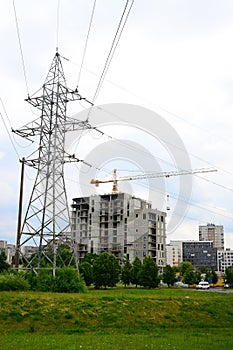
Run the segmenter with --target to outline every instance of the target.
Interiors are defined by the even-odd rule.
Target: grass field
[[[67,294],[24,292],[0,292],[0,349],[41,349],[168,349],[221,349],[224,345],[226,349],[233,349],[233,294],[224,294],[203,292],[186,289],[158,289],[154,290],[117,288],[105,290],[90,290],[85,294]]]

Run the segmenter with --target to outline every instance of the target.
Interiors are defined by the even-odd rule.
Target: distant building
[[[0,250],[3,251],[4,249],[4,252],[7,248],[7,241],[1,240],[0,241]]]
[[[166,250],[167,262],[166,262],[168,265],[178,267],[180,263],[181,263],[183,258],[182,255],[182,241],[176,241],[171,240],[169,244],[166,245]]]
[[[15,254],[15,245],[11,244],[8,244],[7,241],[1,240],[0,241],[0,251],[4,251],[6,255],[6,259],[7,263],[12,264],[12,260]]]
[[[215,225],[211,223],[209,223],[205,226],[199,226],[199,241],[213,241],[213,246],[219,250],[224,250],[224,233],[223,226],[219,225]]]
[[[37,254],[38,252],[38,248],[39,250],[38,246],[23,246],[23,255],[27,258],[28,258],[33,254]]]
[[[131,261],[137,256],[141,261],[146,256],[152,257],[162,271],[166,261],[166,225],[165,223],[166,213],[156,209],[152,209],[151,204],[144,200],[125,193],[117,194],[95,195],[89,197],[79,198],[73,198],[71,217],[72,215],[72,231],[78,247],[78,256],[80,263],[87,252],[100,254],[105,251],[115,255],[117,259],[122,260],[124,256],[128,256]]]
[[[226,268],[231,267],[233,266],[233,250],[229,249],[223,250],[219,250],[217,253],[217,261],[218,271],[222,273],[225,273]]]
[[[186,261],[191,262],[195,269],[196,268],[205,267],[209,269],[214,268],[212,269],[217,270],[217,248],[215,248],[213,242],[209,241],[186,241],[182,243],[183,257],[183,261]]]

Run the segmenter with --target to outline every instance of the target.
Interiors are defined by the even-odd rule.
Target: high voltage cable
[[[112,45],[112,46],[107,59],[105,63],[104,69],[101,76],[99,83],[96,90],[96,94],[93,96],[95,100],[97,96],[102,84],[107,72],[107,70],[110,64],[117,46],[116,46]],[[20,37],[19,29],[16,11],[14,0],[13,1],[13,6],[14,8],[16,25],[18,37],[20,49],[22,62],[25,81],[25,82],[28,94],[29,94],[25,65],[24,60],[22,47]],[[3,118],[3,122],[11,141],[14,148],[18,156],[18,153],[14,145],[7,128],[4,120],[2,114],[1,115],[2,120]],[[126,20],[123,25],[123,27],[121,30],[120,35],[121,35],[127,20],[129,13],[130,12],[128,12]],[[120,39],[120,36],[116,41],[116,45],[117,45]],[[128,0],[125,9],[127,8],[129,2]],[[133,1],[130,8],[130,11],[133,4]],[[57,44],[58,42],[58,34],[57,36]],[[213,183],[214,185],[218,185],[217,183]],[[224,189],[228,189],[230,188],[224,187]],[[60,3],[60,0],[58,0],[58,3]],[[114,43],[116,36],[115,37],[113,43]],[[86,39],[86,43],[87,45],[87,41]],[[112,137],[110,138],[114,140]],[[202,160],[204,159],[198,158]],[[118,141],[119,143],[119,140],[115,140]],[[195,157],[197,156],[192,155]]]
[[[197,158],[196,159],[206,163],[207,164],[215,167],[229,175],[233,176],[233,173],[210,162],[194,154],[189,152],[189,153],[193,158]],[[146,154],[147,152],[140,149],[134,146],[128,145],[126,145],[121,141],[112,136],[105,133],[104,134],[105,136],[117,143],[119,143],[123,145],[125,145],[125,147],[132,148],[130,149],[134,148],[138,151],[142,152]],[[101,107],[96,107],[101,110],[102,110],[106,113],[112,115],[120,120],[125,121],[124,119],[120,117],[115,113],[113,113],[109,111],[105,108]],[[172,146],[183,152],[184,152],[183,148],[180,147],[175,144],[172,143],[167,140],[164,140],[160,138],[161,141]],[[170,163],[161,159],[164,163],[166,163],[170,165],[174,165]]]
[[[169,196],[173,199],[181,201],[183,203],[185,203],[192,207],[195,207],[200,209],[211,213],[225,218],[229,220],[233,221],[233,217],[230,216],[214,210],[219,208],[215,207],[204,206],[195,202],[192,200],[187,201],[179,197],[179,193],[177,196],[177,194],[173,192],[169,192]],[[158,189],[152,188],[150,188],[151,191],[157,193],[164,194],[164,192]],[[81,184],[77,181],[69,178],[66,178],[67,180],[75,183],[79,185]],[[140,187],[148,188],[150,186],[146,186],[145,184],[140,183]],[[83,185],[86,187],[92,188],[93,187],[89,184],[82,184],[83,187]],[[184,215],[178,215],[178,213],[176,212],[174,212],[175,215],[181,217]],[[103,195],[105,192],[104,190],[100,189]],[[136,182],[134,181],[130,181],[135,184]],[[199,220],[197,218],[193,220]],[[188,217],[186,214],[185,217]],[[163,209],[158,209],[161,210]]]
[[[10,133],[8,129],[2,114],[0,110],[0,115],[4,126],[9,138],[12,145],[16,154],[17,154],[18,158],[20,158],[20,156],[17,150],[12,138]],[[4,111],[7,116],[5,109],[2,99],[0,98],[1,103]]]
[[[111,62],[113,58],[116,48],[117,47],[123,31],[126,23],[128,19],[130,13],[134,2],[134,0],[131,1],[131,5],[129,7],[130,0],[127,0],[121,17],[111,46],[110,49],[109,53],[105,62],[104,67],[99,80],[96,90],[92,99],[92,103],[94,103],[97,97],[104,80],[108,69]]]
[[[86,55],[87,47],[88,42],[90,33],[93,20],[95,9],[96,4],[96,0],[94,0],[91,16],[88,30],[86,40],[85,42],[83,54],[81,63],[78,77],[77,86],[77,88],[80,82],[81,74],[83,66],[84,60]]]
[[[103,133],[103,136],[105,136],[110,139],[114,142],[119,144],[126,148],[130,149],[137,152],[143,153],[144,156],[149,157],[148,152],[144,151],[141,149],[133,145],[127,144],[119,140],[114,138],[115,137],[110,136],[105,133]],[[199,175],[195,175],[198,177],[206,181],[231,192],[233,192],[233,189],[229,187],[222,185],[218,183],[202,177]],[[171,166],[174,166],[174,164],[168,161],[166,161],[161,158],[157,156],[154,156],[154,158],[159,160],[164,163]],[[231,173],[223,169],[219,168],[218,169],[232,175]],[[88,130],[86,131],[92,138],[91,131],[93,130]],[[178,148],[178,149],[182,150],[182,149],[173,144],[170,143],[170,145],[171,145]],[[103,170],[103,171],[108,174],[110,173],[102,168],[99,170]],[[215,166],[211,163],[207,162],[209,164],[213,166]],[[193,155],[192,156],[197,158],[197,156]],[[97,169],[97,168],[95,165],[94,167]],[[202,159],[202,161],[206,161]],[[153,156],[152,153],[151,156]]]
[[[19,44],[20,51],[22,64],[24,77],[27,93],[28,97],[29,96],[29,92],[28,83],[26,72],[25,64],[23,52],[22,45],[20,37],[20,33],[19,26],[18,22],[16,9],[15,4],[15,0],[12,1],[13,5],[15,20],[16,27],[18,40]]]

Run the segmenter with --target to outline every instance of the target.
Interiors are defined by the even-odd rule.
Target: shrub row
[[[40,270],[37,274],[33,271],[23,273],[10,273],[0,274],[0,291],[19,291],[30,290],[47,292],[76,293],[82,293],[86,291],[86,287],[85,283],[83,279],[80,275],[75,268],[62,268],[56,270],[56,275],[57,276],[53,277],[51,270]]]

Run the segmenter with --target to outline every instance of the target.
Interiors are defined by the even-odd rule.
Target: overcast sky
[[[214,166],[219,171],[192,178],[192,193],[185,216],[181,212],[182,220],[175,231],[168,232],[168,239],[198,239],[198,225],[210,222],[224,225],[226,246],[233,248],[233,215],[232,211],[233,187],[232,137],[233,119],[233,0],[149,0],[143,1],[135,0],[128,20],[95,104],[99,105],[121,103],[138,105],[156,112],[175,130],[186,149],[193,169]],[[61,55],[69,59],[63,62],[69,88],[76,88],[93,2],[89,0],[60,0],[59,15],[59,26],[57,26],[58,0],[44,1],[15,0],[15,5],[19,27],[29,93],[32,94],[42,86],[54,55],[57,44]],[[24,100],[28,96],[24,77],[12,1],[0,0],[0,24],[1,28],[0,43],[1,47],[0,74],[1,78],[0,95],[8,115],[9,123],[1,104],[0,109],[8,128],[18,128],[39,116],[38,111],[31,108]],[[97,0],[94,17],[79,83],[79,92],[89,99],[93,98],[117,26],[126,1]],[[18,153],[14,150],[4,125],[1,120],[0,137],[0,238],[15,243],[20,170],[19,157],[28,156],[32,150],[31,144],[15,136],[13,140]],[[115,129],[106,127],[104,131],[110,135],[114,134],[115,139],[132,141],[149,150],[153,148],[161,170],[167,170],[166,161],[171,161],[172,155],[164,151],[162,142],[147,139],[140,142],[141,136],[130,129],[120,129],[118,124]],[[169,184],[165,183],[164,195],[169,193],[171,210],[168,214],[168,224],[179,190],[179,184],[172,180]],[[110,161],[103,164],[104,169],[131,167],[136,172],[140,167],[134,162],[125,164],[124,160],[114,159],[114,149]],[[71,188],[68,182],[69,201],[80,194],[79,185],[84,189],[86,185],[88,194],[95,193],[96,189],[89,186],[89,178]],[[120,189],[145,196],[145,184],[126,184]],[[89,156],[86,147],[88,136],[84,135],[82,140],[77,141],[81,148],[76,147],[80,158]],[[96,140],[92,133],[89,152],[107,140]],[[30,192],[33,181],[33,173],[27,172],[26,194]],[[76,177],[72,168],[72,174],[66,171],[68,180]],[[71,115],[79,111],[75,105],[69,112]],[[111,176],[103,171],[96,174],[100,177]],[[128,123],[127,116],[121,116],[121,123]],[[110,191],[111,187],[103,187],[100,191]],[[143,159],[143,151],[138,152],[138,157]],[[167,204],[163,203],[159,209],[164,209]],[[92,120],[98,126],[98,121]]]

